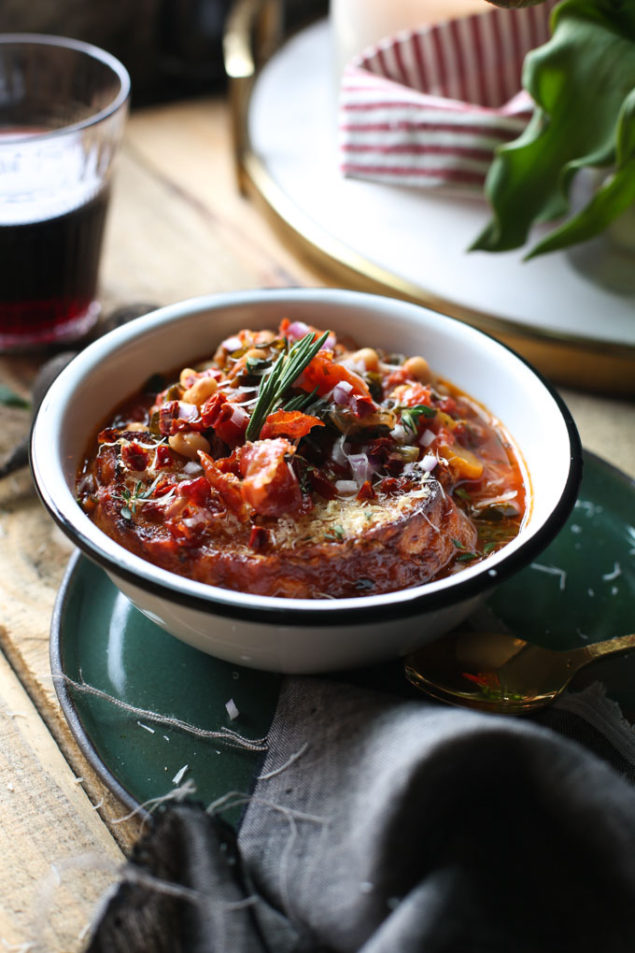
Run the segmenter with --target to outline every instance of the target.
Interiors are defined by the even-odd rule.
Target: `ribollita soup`
[[[220,343],[213,357],[148,381],[145,388],[118,408],[89,449],[77,477],[78,502],[102,530],[127,549],[165,569],[208,584],[260,595],[303,598],[339,598],[385,593],[426,583],[483,560],[517,535],[526,513],[526,490],[518,454],[501,424],[483,407],[452,384],[436,377],[424,358],[349,346],[332,333],[284,319],[276,330],[243,330]]]

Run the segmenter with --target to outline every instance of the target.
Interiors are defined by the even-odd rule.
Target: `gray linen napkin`
[[[160,949],[237,953],[318,953],[562,953],[631,953],[635,947],[635,745],[630,727],[594,687],[546,711],[538,721],[476,713],[400,697],[333,680],[310,678],[285,679],[269,737],[269,751],[251,791],[237,838],[201,807],[183,805],[165,811],[133,857],[131,868],[187,888],[189,895],[158,897],[154,886],[125,883],[98,924],[89,951]],[[140,946],[132,942],[141,909],[146,909]]]

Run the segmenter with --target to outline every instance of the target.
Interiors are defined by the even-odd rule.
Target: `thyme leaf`
[[[436,409],[427,405],[420,404],[410,407],[399,407],[400,418],[403,425],[413,432],[417,431],[420,418],[433,418],[436,414]]]
[[[324,539],[331,541],[342,541],[345,537],[345,533],[343,528],[339,525],[334,525],[331,530],[324,534]]]

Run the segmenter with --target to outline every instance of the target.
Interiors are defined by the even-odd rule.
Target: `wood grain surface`
[[[27,470],[0,481],[0,644],[4,657],[0,657],[0,787],[2,864],[0,868],[0,939],[8,950],[26,944],[49,951],[81,949],[95,899],[116,878],[115,866],[138,835],[140,822],[114,823],[127,812],[105,788],[79,751],[61,713],[50,677],[48,635],[54,601],[69,555],[69,547],[38,502]],[[105,311],[139,301],[163,304],[199,294],[247,288],[324,284],[328,280],[286,248],[236,186],[227,106],[221,99],[212,99],[147,109],[132,115],[119,161],[103,260],[101,295]],[[631,403],[568,391],[563,394],[579,427],[585,445],[635,476],[635,420]],[[0,382],[26,397],[44,356],[0,358]],[[4,426],[0,430],[0,457],[29,431],[30,412],[17,408],[2,408]]]

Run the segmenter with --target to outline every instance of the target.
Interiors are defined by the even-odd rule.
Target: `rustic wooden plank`
[[[106,239],[102,284],[105,301],[119,303],[134,300],[147,300],[165,303],[201,294],[250,288],[322,283],[312,271],[300,263],[273,235],[254,207],[238,192],[228,134],[227,106],[217,99],[152,108],[136,114],[130,122],[125,146],[120,157]]]
[[[0,809],[2,820],[0,827],[0,940],[3,949],[17,949],[23,943],[51,952],[80,950],[98,900],[117,879],[123,856],[83,788],[82,778],[73,772],[45,727],[38,712],[5,659],[0,655]]]

